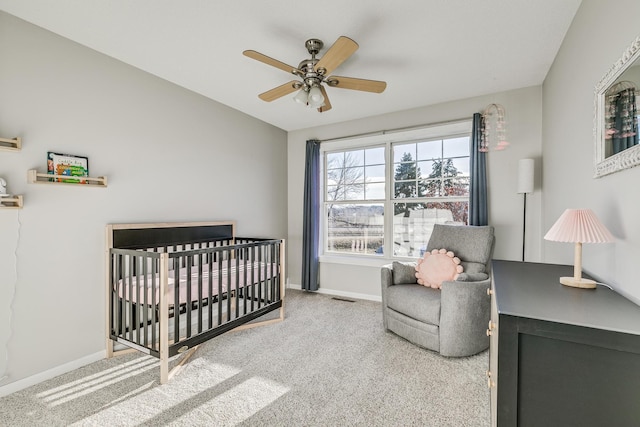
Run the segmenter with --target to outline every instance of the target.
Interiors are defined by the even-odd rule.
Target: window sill
[[[329,255],[322,255],[318,258],[320,263],[350,265],[372,267],[378,268],[387,264],[391,264],[394,260],[399,261],[416,261],[416,258],[399,258],[377,257],[370,257],[354,255],[336,255],[333,254]]]

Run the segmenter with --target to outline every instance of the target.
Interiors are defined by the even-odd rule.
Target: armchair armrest
[[[388,264],[381,267],[381,280],[382,292],[384,298],[384,292],[386,288],[393,285],[393,273],[392,264]]]
[[[482,281],[470,282],[448,281],[442,282],[441,295],[441,310],[439,330],[440,338],[440,353],[445,356],[467,356],[475,354],[489,347],[489,338],[486,334],[487,324],[490,318],[490,299],[487,295],[487,290],[490,286],[491,278]]]

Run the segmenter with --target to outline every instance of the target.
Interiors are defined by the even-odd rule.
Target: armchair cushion
[[[408,284],[413,284],[417,283],[415,273],[416,275],[416,262],[407,262],[393,261],[392,265],[393,275],[393,285]]]
[[[386,306],[391,309],[421,322],[437,326],[440,321],[440,291],[437,289],[427,288],[421,285],[415,284],[410,285],[398,286],[392,286],[387,289],[385,297]]]

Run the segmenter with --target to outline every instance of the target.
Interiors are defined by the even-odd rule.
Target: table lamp
[[[561,242],[571,242],[575,243],[574,265],[574,277],[560,277],[560,283],[567,286],[582,288],[596,288],[596,282],[592,280],[582,278],[582,243],[600,243],[613,242],[614,238],[608,230],[598,219],[590,209],[567,209],[560,217],[543,238],[546,240]]]

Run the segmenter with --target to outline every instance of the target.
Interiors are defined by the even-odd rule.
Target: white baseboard
[[[317,292],[323,294],[343,297],[356,299],[360,299],[378,302],[381,302],[381,296],[375,295],[356,293],[337,290],[324,288],[321,287]],[[289,283],[287,288],[292,289],[302,290],[301,285]]]
[[[16,381],[0,387],[0,397],[6,396],[13,393],[71,371],[103,359],[106,357],[106,350],[101,351],[64,364],[26,378],[22,379]]]

